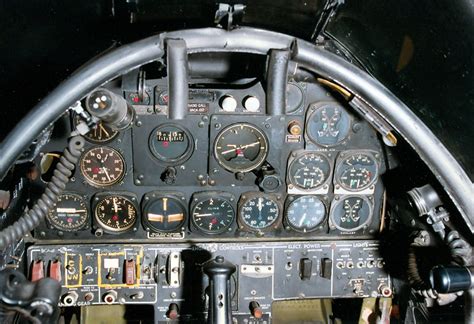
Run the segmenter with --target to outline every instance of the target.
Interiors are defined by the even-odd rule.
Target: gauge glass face
[[[64,194],[58,197],[58,199],[53,208],[48,215],[48,220],[56,229],[64,231],[73,231],[78,230],[84,227],[88,220],[88,212],[86,204],[84,200],[80,195],[70,193],[68,194]]]
[[[92,185],[98,187],[103,187],[112,185],[118,183],[123,178],[125,171],[125,164],[122,155],[117,151],[108,147],[96,147],[85,152],[81,159],[80,168],[81,166],[81,171],[86,180]]]
[[[143,216],[145,219],[146,226],[157,232],[167,232],[180,231],[185,222],[186,218],[185,208],[177,198],[169,197],[161,197],[152,201],[146,205]]]
[[[315,153],[306,153],[293,160],[289,169],[289,178],[291,183],[298,188],[306,190],[318,188],[325,183],[329,176],[331,167],[327,158],[321,154]]]
[[[210,199],[203,200],[197,203],[194,207],[192,213],[192,219],[195,226],[204,233],[211,234],[217,234],[226,231],[232,224],[235,216],[233,207],[228,200],[221,198],[208,198]]]
[[[266,138],[262,131],[252,125],[244,123],[238,123],[230,126],[221,131],[217,137],[214,146],[215,157],[222,166],[229,171],[234,172],[248,172],[258,167],[265,161],[268,151],[268,143]]]
[[[95,216],[97,221],[102,228],[108,231],[116,233],[124,232],[133,227],[137,219],[137,211],[135,205],[127,198],[120,196],[107,196],[98,202],[95,209]]]
[[[119,133],[108,126],[101,121],[99,121],[96,127],[92,128],[88,133],[84,135],[85,139],[92,143],[101,144],[109,142],[115,138]],[[76,115],[74,120],[76,126],[82,119]]]
[[[262,196],[258,196],[247,200],[241,205],[240,210],[239,216],[241,221],[251,229],[256,230],[261,230],[266,229],[273,225],[277,221],[280,211],[277,203],[272,199]]]
[[[300,196],[294,200],[288,205],[286,214],[287,218],[287,222],[290,227],[297,231],[302,232],[309,232],[316,229],[323,221],[325,217],[326,213],[326,208],[324,204],[321,200],[314,196]]]
[[[310,116],[306,124],[307,133],[311,140],[316,143],[325,146],[331,146],[336,145],[343,141],[349,134],[351,123],[350,117],[343,107],[335,104],[327,105],[317,108]]]
[[[192,144],[193,140],[188,132],[179,126],[168,124],[164,124],[154,129],[149,138],[149,146],[152,153],[158,160],[169,163],[178,162],[182,162],[189,158],[192,153]]]
[[[344,189],[352,191],[358,191],[366,189],[373,184],[376,179],[378,172],[378,167],[376,161],[370,155],[362,153],[351,155],[343,160],[342,162],[338,167],[338,182]]]
[[[365,198],[358,196],[351,196],[345,198],[336,204],[336,205],[331,213],[331,221],[336,227],[342,231],[354,231],[359,229],[366,225],[369,222],[371,214],[371,208],[368,202]]]

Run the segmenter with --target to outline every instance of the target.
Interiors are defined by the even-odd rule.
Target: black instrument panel
[[[131,129],[116,133],[100,124],[86,137],[87,144],[78,167],[63,197],[45,222],[35,232],[35,238],[44,239],[117,240],[121,239],[166,241],[175,240],[195,240],[199,241],[257,239],[323,239],[329,236],[334,239],[375,237],[380,228],[384,189],[380,177],[385,170],[383,152],[375,131],[346,105],[336,99],[321,86],[309,83],[290,82],[288,88],[288,102],[286,114],[281,116],[266,115],[264,91],[259,83],[243,88],[191,89],[187,116],[180,120],[170,120],[167,115],[166,80],[146,80],[147,101],[138,101],[133,93],[123,91],[125,97],[136,111],[137,117]],[[58,135],[44,148],[46,152],[56,152],[67,139]],[[72,128],[77,122],[77,116],[66,116],[60,121]],[[63,200],[76,205],[62,207]]]

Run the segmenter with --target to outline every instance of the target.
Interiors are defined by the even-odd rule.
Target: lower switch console
[[[252,318],[263,318],[270,315],[272,302],[276,300],[307,298],[375,297],[391,295],[391,284],[389,275],[384,271],[384,264],[377,241],[353,241],[311,242],[286,243],[282,242],[230,243],[155,245],[151,244],[135,245],[84,245],[67,247],[51,245],[29,247],[28,260],[32,266],[32,275],[36,281],[45,275],[60,281],[62,286],[61,306],[76,306],[119,303],[124,304],[154,304],[156,313],[155,320],[195,318],[207,314],[208,298],[205,293],[209,278],[203,274],[202,265],[212,258],[222,256],[237,267],[231,278],[231,306],[234,316],[248,316]]]

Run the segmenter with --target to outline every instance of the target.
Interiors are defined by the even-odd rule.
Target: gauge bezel
[[[287,175],[287,184],[288,182],[287,190],[289,194],[299,194],[303,195],[310,194],[327,194],[329,191],[331,182],[333,177],[334,161],[332,157],[332,153],[323,152],[317,151],[300,150],[292,152],[288,160]],[[317,155],[321,157],[328,163],[329,167],[329,173],[326,178],[321,184],[314,188],[305,189],[296,184],[290,171],[292,167],[297,160],[309,154]]]
[[[129,232],[131,229],[136,230],[136,225],[140,217],[139,212],[140,211],[137,204],[137,199],[135,195],[130,194],[122,192],[107,192],[96,194],[93,199],[93,215],[96,226],[101,229],[106,233],[115,235],[122,234]],[[135,219],[127,227],[119,229],[114,228],[109,226],[101,221],[97,214],[97,210],[101,203],[106,199],[113,197],[119,197],[124,199],[128,201],[135,209]]]
[[[325,200],[318,196],[314,195],[310,195],[297,195],[289,196],[285,204],[284,225],[289,229],[298,233],[305,234],[315,232],[324,228],[329,216],[329,209],[328,205]],[[291,221],[289,221],[288,213],[291,205],[296,201],[305,197],[313,197],[319,200],[323,204],[324,208],[324,217],[317,225],[310,229],[301,229],[293,225]]]
[[[203,192],[199,193],[196,193],[192,196],[190,210],[189,209],[190,226],[192,232],[199,232],[199,233],[212,236],[229,232],[229,233],[233,231],[235,223],[236,217],[235,198],[232,194],[225,192]],[[219,199],[226,200],[229,204],[232,209],[233,215],[232,222],[227,226],[217,231],[211,231],[204,229],[196,224],[194,216],[194,212],[197,205],[212,198],[215,199]]]
[[[370,150],[349,150],[347,151],[343,151],[339,154],[337,158],[336,165],[334,173],[334,186],[335,184],[334,193],[337,194],[373,194],[375,190],[375,186],[377,182],[379,177],[380,167],[380,160],[376,157],[378,153]],[[355,155],[365,155],[369,157],[374,161],[376,170],[373,178],[368,184],[363,187],[358,189],[354,189],[348,188],[344,185],[340,178],[342,175],[342,169],[346,160],[350,158]]]
[[[257,233],[265,233],[277,230],[281,228],[282,221],[283,207],[281,196],[274,194],[258,192],[246,192],[241,195],[238,203],[237,222],[238,226],[241,231]],[[271,200],[277,205],[278,209],[278,213],[277,217],[274,221],[264,228],[257,228],[253,227],[246,222],[243,218],[242,213],[242,207],[249,201],[260,197]]]
[[[346,108],[337,101],[326,101],[322,102],[315,102],[309,105],[307,112],[307,116],[305,120],[305,133],[307,138],[313,143],[319,146],[324,147],[336,147],[345,144],[350,139],[351,135],[353,121],[353,117],[348,113]],[[310,130],[309,123],[316,114],[321,110],[329,106],[337,106],[341,109],[342,113],[346,114],[349,120],[349,124],[347,134],[337,142],[333,144],[328,144],[320,143],[318,139],[314,138],[309,130]]]
[[[178,124],[174,123],[163,123],[154,128],[153,129],[148,136],[148,148],[151,154],[156,161],[165,165],[174,165],[183,163],[189,159],[192,155],[194,151],[194,139],[191,133],[184,127]],[[173,127],[178,129],[184,133],[187,138],[188,144],[186,149],[184,153],[180,156],[176,158],[169,158],[165,157],[158,153],[152,144],[153,140],[155,142],[156,132],[160,129],[165,127]]]
[[[89,134],[95,130],[91,129],[88,133],[83,135],[84,138],[90,143],[100,145],[106,144],[111,142],[119,136],[120,132],[118,131],[112,130],[110,131],[113,131],[113,135],[109,137],[105,140],[98,140],[91,138]],[[80,116],[76,114],[73,114],[72,117],[73,126],[76,127],[78,124],[78,120]],[[98,127],[100,122],[98,122],[96,127]]]
[[[266,134],[260,129],[256,126],[252,124],[245,122],[240,122],[231,124],[226,127],[219,132],[214,140],[213,149],[214,156],[219,165],[226,170],[235,173],[246,173],[251,171],[259,167],[264,163],[268,156],[269,150],[269,143]],[[227,165],[226,161],[222,161],[219,152],[218,154],[217,144],[220,140],[224,134],[226,134],[230,130],[236,127],[240,127],[243,126],[252,129],[260,135],[263,141],[264,149],[260,149],[259,156],[255,159],[259,162],[250,161],[252,162],[251,166],[242,169],[238,169],[231,167]],[[263,150],[264,152],[262,156],[260,152]]]
[[[351,233],[356,232],[364,228],[368,228],[373,218],[374,207],[372,203],[366,196],[357,194],[352,194],[349,195],[336,196],[331,204],[331,207],[329,215],[329,219],[330,227],[333,227],[341,232],[347,233]],[[365,222],[361,224],[354,228],[349,229],[341,227],[336,223],[334,219],[336,208],[341,204],[348,198],[360,198],[366,202],[369,208],[369,214]]]
[[[51,227],[59,231],[68,232],[74,232],[83,230],[89,228],[90,218],[90,214],[89,205],[87,199],[87,197],[78,193],[72,192],[63,192],[58,198],[57,202],[54,204],[54,208],[50,210],[46,216],[46,218]],[[73,196],[77,198],[82,202],[84,206],[86,211],[86,215],[81,225],[77,227],[71,228],[67,228],[63,227],[54,221],[52,221],[51,215],[56,212],[57,204],[60,199],[65,196]]]
[[[96,188],[101,188],[110,187],[115,185],[121,182],[124,178],[126,174],[126,164],[125,159],[121,152],[117,149],[109,146],[102,145],[100,146],[95,146],[91,147],[84,151],[80,158],[80,168],[81,174],[85,181],[90,185]],[[84,166],[83,162],[88,153],[89,153],[93,150],[97,149],[101,149],[110,150],[114,152],[120,159],[122,163],[122,171],[120,172],[120,176],[116,178],[113,182],[105,184],[100,183],[92,179],[86,174],[84,170]]]
[[[145,195],[143,199],[142,206],[142,223],[145,229],[157,233],[178,233],[183,232],[186,226],[188,215],[187,205],[185,202],[184,196],[178,194],[166,193],[151,193]],[[158,229],[154,227],[148,219],[147,214],[150,207],[153,203],[163,198],[167,198],[174,201],[182,208],[184,216],[183,219],[175,229],[165,230]]]

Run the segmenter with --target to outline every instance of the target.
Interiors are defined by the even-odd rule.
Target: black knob
[[[437,292],[442,293],[448,293],[460,291],[469,289],[473,286],[474,280],[473,272],[474,270],[474,266],[469,267],[451,266],[436,266],[431,270],[430,275],[430,281],[432,286]]]
[[[208,323],[223,324],[228,324],[232,323],[231,297],[230,294],[230,277],[236,270],[235,265],[225,260],[223,256],[218,256],[214,259],[211,259],[203,265],[203,271],[209,278],[209,300]]]
[[[177,171],[176,168],[172,167],[167,167],[161,176],[161,180],[164,182],[169,185],[173,184],[176,180],[177,175]]]

